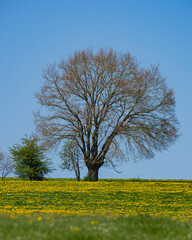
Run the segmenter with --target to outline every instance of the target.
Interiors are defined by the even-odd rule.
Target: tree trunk
[[[80,181],[80,172],[79,168],[77,169],[75,169],[76,179],[78,181]]]
[[[77,177],[76,175],[76,180],[79,181],[80,181],[80,175],[78,175]]]
[[[88,168],[88,178],[92,180],[93,181],[98,181],[98,172],[99,168],[97,165],[96,167]]]

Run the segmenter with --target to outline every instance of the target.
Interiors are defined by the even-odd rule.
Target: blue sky
[[[119,175],[111,169],[100,168],[99,178],[131,178],[188,179],[192,179],[192,146],[191,142],[192,128],[192,113],[191,109],[192,97],[192,0],[96,0],[75,0],[71,1],[63,0],[0,0],[0,149],[8,153],[8,148],[16,143],[20,143],[20,139],[34,130],[33,113],[39,106],[34,96],[43,84],[42,73],[43,68],[64,56],[66,58],[71,52],[92,46],[96,50],[102,47],[111,47],[118,51],[124,52],[129,51],[143,67],[152,64],[160,64],[160,73],[166,77],[168,86],[174,89],[176,100],[176,111],[180,124],[181,138],[167,151],[157,154],[153,160],[145,160],[134,163],[130,161],[122,163],[117,169],[123,173]],[[53,177],[74,177],[74,173],[58,170],[49,175]],[[49,153],[56,167],[60,161],[56,151]],[[86,169],[82,172],[81,177],[86,176]]]

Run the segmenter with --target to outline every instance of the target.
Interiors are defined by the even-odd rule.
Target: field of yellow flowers
[[[91,182],[83,181],[79,182],[68,180],[57,180],[37,182],[14,180],[8,179],[10,180],[0,181],[0,214],[13,216],[18,215],[43,214],[66,215],[85,215],[108,216],[133,216],[141,214],[146,214],[154,216],[162,216],[185,221],[192,221],[192,181],[134,181],[124,180]]]

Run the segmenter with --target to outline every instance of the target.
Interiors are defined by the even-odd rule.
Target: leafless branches
[[[1,178],[4,180],[6,176],[12,172],[14,167],[14,163],[12,162],[11,158],[7,156],[1,152],[0,153],[0,168]]]
[[[89,49],[77,52],[67,60],[62,59],[58,64],[53,64],[46,68],[43,75],[45,83],[41,90],[36,96],[39,103],[49,111],[47,115],[36,111],[35,119],[37,130],[42,140],[44,147],[49,148],[60,142],[64,139],[67,139],[75,141],[83,153],[85,162],[88,168],[95,166],[101,167],[105,162],[107,154],[116,147],[117,152],[119,149],[116,144],[120,138],[125,140],[127,147],[138,156],[148,158],[153,156],[155,151],[160,151],[166,149],[170,144],[174,142],[178,135],[178,122],[175,116],[175,102],[173,90],[168,88],[164,79],[159,72],[158,66],[152,66],[148,69],[141,69],[138,65],[136,61],[129,53],[121,54],[116,53],[112,49],[108,50],[101,49],[96,53]]]

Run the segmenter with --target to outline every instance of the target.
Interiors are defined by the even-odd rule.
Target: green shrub
[[[17,144],[13,145],[13,147],[9,149],[11,154],[14,162],[15,163],[14,172],[17,176],[23,179],[26,179],[39,181],[44,179],[44,175],[50,173],[48,172],[52,172],[53,168],[51,168],[51,164],[50,160],[46,157],[41,149],[37,144],[37,140],[35,139],[24,137],[26,138],[21,139],[22,143],[21,145]]]

